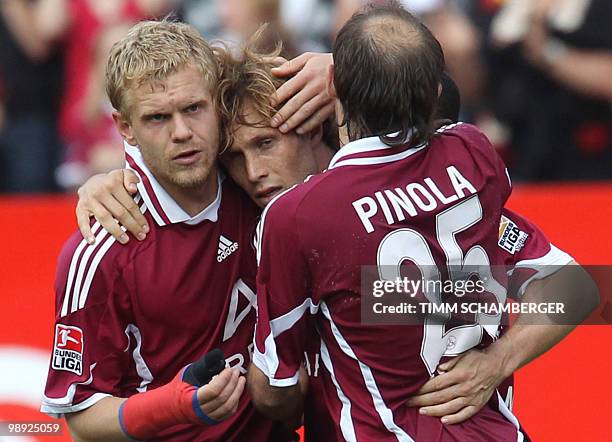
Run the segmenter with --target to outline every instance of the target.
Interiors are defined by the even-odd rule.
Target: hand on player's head
[[[273,98],[273,105],[285,103],[273,117],[271,123],[271,127],[278,127],[281,132],[286,133],[294,129],[299,134],[307,133],[318,127],[334,113],[334,99],[327,94],[326,77],[329,66],[333,64],[332,54],[305,53],[272,70],[273,74],[279,77],[286,77],[296,75],[281,86]]]
[[[272,69],[276,69],[281,67],[287,63],[288,63],[288,60],[281,56],[274,56],[272,57],[264,57],[264,62],[268,64],[272,65],[275,67]],[[282,75],[277,75],[277,77],[282,77]]]
[[[89,244],[95,244],[95,238],[90,225],[90,220],[92,216],[114,237],[123,244],[128,242],[129,238],[122,226],[140,240],[144,239],[149,230],[147,221],[132,197],[137,191],[136,184],[140,180],[134,172],[127,170],[115,170],[105,174],[95,175],[79,188],[78,193],[79,199],[76,209],[76,215],[79,228],[83,236]]]

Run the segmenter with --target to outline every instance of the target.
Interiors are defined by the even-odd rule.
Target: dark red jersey
[[[513,288],[508,292],[508,296],[519,300],[522,296],[528,281],[546,276],[557,266],[569,263],[572,257],[557,249],[540,229],[520,214],[504,208],[501,215],[497,245],[501,248],[504,265],[511,274],[509,285]],[[304,414],[305,440],[310,441],[337,441],[335,431],[337,423],[321,399],[324,395],[324,385],[322,379],[323,366],[320,356],[320,335],[315,331],[307,346],[305,353],[305,368],[309,376],[308,393],[305,401]],[[512,375],[501,384],[491,398],[489,405],[503,413],[512,412],[515,388]],[[508,327],[501,327],[500,336],[506,331]]]
[[[218,177],[218,191],[215,201],[193,218],[176,204],[145,167],[136,149],[128,149],[128,163],[140,174],[139,194],[151,231],[145,241],[131,240],[125,247],[118,243],[96,223],[93,227],[97,242],[90,247],[77,232],[69,239],[61,253],[57,270],[55,338],[42,411],[57,416],[86,409],[107,396],[126,397],[167,384],[181,368],[215,348],[223,350],[228,366],[237,367],[245,374],[249,363],[256,312],[255,279],[256,269],[252,237],[259,210],[232,181]],[[179,425],[158,436],[165,440],[267,440],[272,424],[256,412],[245,391],[236,414],[215,426]]]
[[[488,293],[504,303],[507,295],[508,276],[502,266],[508,260],[499,244],[502,209],[510,193],[510,182],[503,164],[485,137],[473,126],[460,124],[442,128],[426,146],[386,147],[377,137],[358,140],[342,148],[332,161],[328,170],[278,197],[264,212],[258,231],[258,316],[254,362],[268,377],[271,385],[282,387],[295,384],[307,343],[314,329],[320,333],[321,360],[326,369],[322,376],[324,401],[329,413],[337,423],[337,437],[349,440],[516,440],[521,437],[517,419],[487,406],[466,423],[445,427],[438,419],[419,415],[416,409],[407,407],[404,402],[434,374],[441,358],[456,355],[499,336],[499,324],[475,322],[455,327],[426,317],[424,325],[363,325],[361,318],[362,266],[376,266],[381,280],[392,280],[400,276],[400,270],[407,262],[417,267],[429,280],[454,279],[456,271],[468,266],[479,266]]]
[[[571,262],[573,258],[553,245],[542,231],[533,223],[519,214],[508,209],[503,209],[500,221],[498,240],[498,245],[501,249],[503,262],[509,274],[508,296],[516,300],[520,301],[530,281],[547,277],[562,266]],[[492,407],[509,416],[512,412],[515,390],[513,375],[498,386],[489,403]],[[508,327],[501,327],[500,335],[504,334]]]

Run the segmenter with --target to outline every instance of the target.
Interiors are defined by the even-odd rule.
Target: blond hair
[[[125,37],[114,44],[110,52],[106,68],[106,92],[114,108],[125,116],[129,114],[129,104],[126,98],[126,91],[152,81],[161,81],[185,66],[193,66],[200,70],[213,91],[218,83],[220,74],[217,59],[211,47],[193,26],[182,23],[164,20],[160,21],[143,21],[132,27]]]

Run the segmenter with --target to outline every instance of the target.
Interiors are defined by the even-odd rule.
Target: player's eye
[[[153,122],[160,122],[165,121],[168,117],[168,115],[162,114],[152,114],[147,117],[147,120]]]
[[[199,109],[200,111],[200,104],[196,103],[191,105],[186,108],[185,107],[185,112],[188,113],[196,113]]]
[[[259,141],[258,146],[260,150],[264,150],[269,148],[272,147],[274,139],[268,138],[267,139],[263,139]]]

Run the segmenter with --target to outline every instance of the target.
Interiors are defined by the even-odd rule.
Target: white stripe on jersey
[[[384,155],[384,151],[396,147],[387,145],[378,136],[374,136],[353,141],[341,148],[334,156],[330,162],[329,170],[340,166],[353,165],[362,165],[381,164],[395,161],[403,159],[419,151],[428,146],[428,142],[409,148],[407,147],[405,151],[394,155]],[[374,151],[381,151],[381,155],[377,157],[345,159],[347,157],[357,154],[365,153]],[[459,122],[443,126],[436,130],[436,133],[442,133],[447,130],[451,129],[462,124],[460,121]],[[389,135],[397,135],[397,132]]]
[[[222,235],[220,235],[220,243],[219,245],[220,247],[222,242],[225,246],[231,247],[233,243],[228,239],[226,238]]]
[[[137,387],[137,391],[140,393],[147,391],[147,385],[152,382],[154,378],[150,370],[141,354],[141,349],[142,337],[139,328],[133,324],[128,324],[125,330],[125,333],[128,339],[128,345],[126,349],[129,349],[130,341],[130,333],[135,337],[136,345],[132,354],[135,364],[137,373],[141,378],[142,380],[139,387]]]
[[[507,406],[504,400],[499,393],[499,392],[496,388],[496,392],[498,400],[498,406],[499,410],[503,416],[507,419],[516,427],[517,431],[517,442],[524,442],[524,436],[520,429],[520,425],[517,418],[513,414]]]
[[[282,379],[274,379],[279,366],[279,362],[274,338],[295,325],[302,317],[307,310],[313,315],[318,312],[318,305],[313,303],[311,298],[306,298],[303,303],[287,313],[275,319],[270,321],[270,333],[266,338],[264,342],[264,353],[259,352],[256,344],[254,347],[253,361],[258,368],[260,368],[269,379],[270,385],[277,386],[288,386],[295,385],[298,380],[299,369],[292,378]]]
[[[61,313],[61,317],[67,316],[69,302],[74,280],[74,276],[76,268],[77,263],[82,252],[84,248],[88,246],[87,240],[83,239],[78,246],[75,251],[72,258],[67,278],[67,284],[64,296]],[[97,221],[92,228],[92,232],[96,237],[96,243],[98,239],[97,234],[101,226]]]
[[[89,245],[84,238],[73,254],[68,274],[66,287],[60,315],[62,317],[67,316],[69,307],[71,313],[83,308],[87,299],[92,281],[98,266],[105,254],[116,241],[104,228],[103,230],[97,221],[92,228],[92,232],[95,236],[95,244]],[[145,213],[147,208],[144,202],[140,207],[141,212]],[[137,204],[142,200],[138,195],[134,200]],[[106,241],[97,250],[96,249],[102,241]],[[94,255],[90,265],[89,262],[92,254]],[[121,226],[123,231],[127,230]]]
[[[320,350],[321,358],[326,368],[330,374],[333,383],[336,388],[339,400],[341,401],[342,405],[340,416],[340,426],[343,436],[346,441],[357,441],[351,414],[351,403],[350,401],[341,388],[336,379],[333,367],[327,347],[321,338],[321,346]]]
[[[329,168],[335,168],[343,166],[356,165],[364,165],[383,164],[397,161],[402,160],[426,148],[428,145],[422,145],[396,154],[385,156],[372,157],[358,158],[349,159],[340,161]]]
[[[331,317],[330,312],[325,302],[321,302],[320,307],[324,316],[329,322],[334,336],[342,351],[348,356],[358,362],[361,373],[365,384],[374,404],[375,408],[383,423],[389,432],[393,433],[400,442],[414,442],[414,440],[402,429],[396,425],[391,410],[387,407],[382,398],[370,368],[359,360],[348,343],[342,335]]]
[[[306,298],[303,303],[287,313],[270,321],[270,327],[273,337],[276,337],[285,331],[293,327],[301,318],[308,309],[311,315],[317,314],[320,305],[313,303],[312,298]]]
[[[95,273],[103,257],[110,248],[116,241],[114,237],[110,236],[106,241],[100,248],[94,257],[88,270],[86,278],[83,286],[79,294],[79,298],[78,309],[82,309],[84,306],[88,296],[90,287]],[[74,301],[77,297],[77,292],[75,292],[73,303],[74,307]],[[73,312],[77,310],[74,308]]]
[[[441,133],[445,131],[461,125],[465,123],[461,122],[456,122],[446,125],[442,126],[436,130],[436,133]]]
[[[553,274],[572,261],[573,257],[558,248],[551,243],[550,246],[551,247],[550,251],[543,256],[538,258],[520,261],[516,263],[512,269],[507,272],[510,277],[516,268],[531,268],[537,271],[535,274],[525,281],[523,283],[517,292],[517,297],[521,298],[523,295],[527,287],[532,281],[542,279]]]
[[[145,203],[145,206],[149,208],[151,215],[159,226],[163,226],[166,224],[158,212],[150,197],[144,182],[143,178],[139,172],[131,166],[126,159],[125,166],[126,168],[132,171],[139,177],[139,181],[137,184],[138,192],[139,190],[138,196],[142,197]],[[149,171],[138,158],[140,155],[136,147],[130,145],[124,141],[124,149],[126,150],[126,154],[131,158],[147,177],[152,188],[152,192],[157,198],[156,189],[156,180],[151,176]],[[163,207],[158,197],[158,201],[163,211]],[[136,152],[132,151],[133,148]]]
[[[83,410],[93,405],[102,399],[112,395],[105,393],[96,393],[90,397],[78,404],[73,404],[74,396],[78,385],[90,385],[93,381],[93,372],[97,364],[96,362],[90,366],[90,376],[86,381],[73,383],[68,388],[67,393],[64,397],[56,398],[50,398],[43,395],[42,403],[40,411],[56,418],[61,418],[66,413],[74,412]]]
[[[293,189],[297,184],[275,196],[267,205],[264,209],[261,216],[260,220],[257,226],[255,236],[254,243],[256,247],[256,252],[257,262],[258,266],[261,258],[261,253],[263,234],[265,219],[267,215],[269,209],[276,200],[286,193]],[[308,176],[306,180],[309,178]]]
[[[44,397],[40,410],[42,412],[54,418],[63,418],[67,414],[84,410],[94,405],[101,400],[107,397],[111,397],[113,395],[98,392],[76,405],[64,407],[51,404],[49,401],[54,399]]]
[[[515,267],[520,267],[545,266],[562,266],[566,265],[574,259],[570,255],[554,246],[553,244],[550,244],[551,250],[545,255],[539,258],[532,259],[519,261],[515,265]]]
[[[78,308],[78,303],[80,295],[84,272],[88,267],[90,258],[98,246],[109,234],[106,230],[101,230],[97,236],[94,244],[87,246],[82,256],[78,269],[75,282],[73,288],[71,313],[75,312]]]
[[[298,383],[299,375],[299,369],[291,378],[281,379],[274,379],[273,377],[278,368],[279,362],[276,352],[276,345],[272,336],[270,333],[265,340],[264,345],[264,354],[260,352],[255,344],[252,359],[252,363],[260,369],[268,378],[269,384],[276,387],[286,387],[295,385]]]
[[[260,220],[257,226],[253,241],[256,251],[257,262],[258,266],[261,258],[261,251],[264,226],[265,220],[268,210],[273,204],[279,198],[286,193],[290,191],[301,183],[298,183],[275,196],[267,205],[264,209],[261,216]],[[308,182],[314,175],[309,175],[304,179],[303,183]]]

